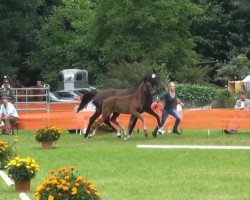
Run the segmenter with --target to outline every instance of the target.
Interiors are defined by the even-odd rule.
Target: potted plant
[[[4,141],[0,139],[0,169],[4,169],[4,167],[9,161],[13,156],[14,158],[14,152],[12,147],[9,143]]]
[[[56,141],[60,138],[62,131],[63,130],[55,126],[50,125],[46,125],[46,126],[41,128],[37,130],[36,134],[34,136],[37,141],[42,143],[43,148],[50,149],[52,148],[52,142]]]
[[[9,176],[15,181],[15,190],[19,192],[26,192],[30,190],[30,182],[33,177],[35,177],[36,173],[39,169],[39,165],[36,162],[36,161],[29,157],[25,158],[16,157],[16,158],[10,161],[5,167]]]
[[[89,200],[99,200],[100,198],[99,192],[96,189],[91,181],[89,181],[85,180],[82,176],[77,176],[74,172],[75,167],[73,166],[68,169],[64,167],[58,170],[56,174],[54,170],[50,171],[51,176],[45,179],[42,184],[39,185],[36,189],[35,194],[36,200],[45,200],[49,199],[58,200],[64,199],[73,200],[78,200],[82,199]]]

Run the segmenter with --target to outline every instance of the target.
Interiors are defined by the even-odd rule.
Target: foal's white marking
[[[163,149],[230,149],[228,150],[233,149],[242,149],[246,150],[250,149],[250,146],[207,146],[191,145],[137,145],[138,148],[146,148]]]

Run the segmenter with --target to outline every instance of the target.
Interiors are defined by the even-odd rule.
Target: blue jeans
[[[177,128],[181,120],[181,119],[177,111],[175,110],[177,109],[169,109],[165,110],[165,108],[162,113],[162,116],[160,126],[161,127],[164,125],[169,114],[171,115],[176,119],[175,122],[173,129],[175,131],[177,131]]]

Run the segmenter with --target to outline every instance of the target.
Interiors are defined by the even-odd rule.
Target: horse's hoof
[[[152,132],[153,139],[154,138],[158,137],[157,136],[157,132],[156,131]]]
[[[124,141],[127,141],[129,139],[126,137],[124,137]]]
[[[84,139],[87,139],[88,135],[89,134],[85,134],[83,135]]]
[[[144,133],[144,136],[147,137],[148,137],[148,133]]]
[[[117,135],[116,137],[120,139],[121,139],[121,135]]]

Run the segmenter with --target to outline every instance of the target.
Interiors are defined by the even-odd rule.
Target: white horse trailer
[[[89,88],[88,77],[88,73],[86,70],[76,69],[66,69],[59,72],[58,87],[59,90],[73,90],[83,88]]]

